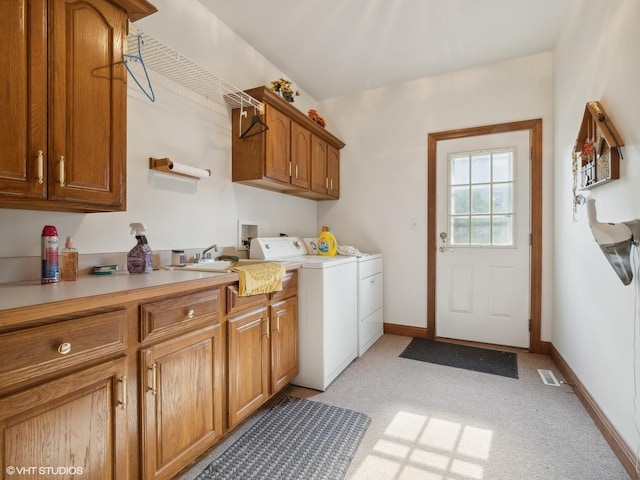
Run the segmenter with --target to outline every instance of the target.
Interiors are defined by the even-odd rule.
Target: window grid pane
[[[515,224],[515,169],[514,165],[515,149],[498,149],[500,150],[469,152],[449,155],[449,236],[451,245],[460,246],[480,246],[484,247],[499,246],[513,246],[515,242],[514,228]]]

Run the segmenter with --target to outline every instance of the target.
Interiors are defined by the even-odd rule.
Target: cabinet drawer
[[[244,310],[251,307],[263,305],[266,303],[267,295],[263,294],[239,297],[239,290],[238,285],[228,285],[226,288],[227,314],[229,314]]]
[[[142,341],[165,337],[179,333],[200,325],[218,323],[220,305],[218,289],[211,290],[174,297],[140,306],[140,335]]]
[[[275,301],[287,298],[298,294],[298,274],[297,270],[291,270],[293,271],[288,271],[283,279],[282,284],[283,288],[282,291],[272,293],[271,296],[272,301]]]
[[[361,279],[369,276],[374,275],[383,271],[383,258],[376,258],[369,260],[361,260],[359,266],[359,276]]]
[[[2,362],[0,362],[0,390],[10,385],[21,385],[50,375],[54,372],[98,358],[124,352],[126,340],[126,312],[122,310],[112,312],[87,316],[54,324],[26,329],[0,335],[0,350],[2,354]]]

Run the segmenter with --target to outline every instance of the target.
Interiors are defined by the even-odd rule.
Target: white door
[[[439,248],[436,258],[436,335],[440,337],[525,348],[529,346],[530,218],[530,147],[528,130],[440,141],[438,145],[436,231],[431,233],[437,237]]]

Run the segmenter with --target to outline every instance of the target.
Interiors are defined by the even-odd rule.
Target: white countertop
[[[0,317],[2,311],[39,305],[80,299],[90,297],[120,293],[178,283],[208,279],[213,280],[212,284],[232,283],[238,281],[238,274],[231,272],[207,272],[177,269],[169,270],[160,269],[146,274],[130,274],[126,272],[115,272],[109,275],[96,275],[92,274],[80,275],[77,281],[61,282],[50,284],[43,284],[38,280],[10,283],[0,283]],[[288,271],[301,267],[300,263],[294,262],[284,262]]]
[[[110,275],[80,275],[77,281],[61,282],[50,284],[41,284],[40,280],[0,284],[0,311],[42,304],[71,300],[99,295],[104,295],[201,279],[216,277],[226,277],[220,281],[235,282],[238,278],[236,273],[226,273],[204,272],[177,270],[158,270],[147,274],[130,274],[126,272],[116,272]]]

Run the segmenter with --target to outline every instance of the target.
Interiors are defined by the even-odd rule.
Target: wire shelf
[[[134,52],[138,52],[138,37],[142,39],[140,47],[140,57],[146,68],[150,69],[191,90],[204,97],[228,108],[254,107],[262,113],[264,109],[263,104],[234,86],[214,75],[190,59],[131,24],[130,23],[127,41],[127,51],[130,58]]]

